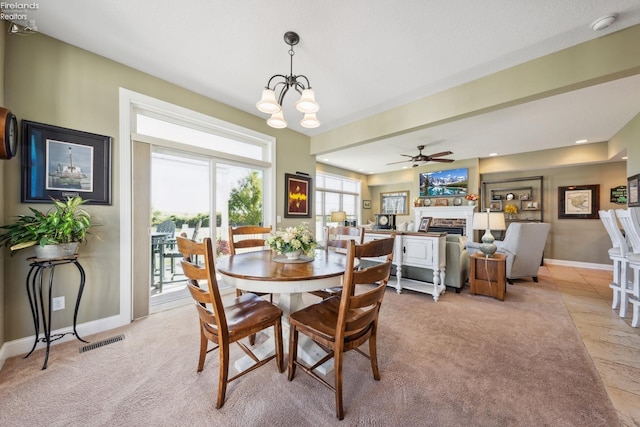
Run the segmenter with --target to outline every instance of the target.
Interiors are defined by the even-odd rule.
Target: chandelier
[[[298,44],[300,39],[297,33],[290,31],[284,34],[284,42],[289,45],[290,65],[290,74],[287,76],[280,74],[273,75],[269,80],[262,92],[262,98],[256,105],[257,109],[264,113],[271,114],[271,118],[267,119],[267,124],[274,128],[286,128],[287,124],[282,109],[282,102],[284,97],[291,87],[302,95],[295,105],[297,110],[304,114],[300,124],[306,128],[317,128],[320,124],[315,114],[319,109],[319,105],[315,100],[315,95],[306,76],[293,74],[293,57],[295,53],[293,47]],[[276,100],[276,90],[280,91]]]

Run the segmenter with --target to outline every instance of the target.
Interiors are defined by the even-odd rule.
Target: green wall
[[[119,156],[119,87],[124,88],[206,114],[277,138],[277,187],[276,214],[283,216],[284,206],[284,172],[315,171],[315,159],[309,153],[309,138],[292,130],[276,130],[268,127],[262,118],[243,112],[115,62],[40,34],[27,37],[7,37],[5,76],[5,101],[18,118],[105,135],[113,136],[112,165],[113,206],[90,206],[86,209],[103,224],[97,231],[101,240],[94,239],[81,249],[81,261],[87,272],[87,283],[79,313],[78,323],[88,322],[119,314],[120,294],[119,235],[120,231]],[[27,270],[26,258],[32,255],[31,250],[20,251],[10,258],[4,248],[5,261],[3,317],[4,321],[4,342],[33,335],[33,327],[24,286]],[[4,164],[4,181],[14,183],[6,189],[3,210],[6,219],[28,211],[27,205],[20,203],[20,160],[15,159]],[[55,296],[64,294],[70,307],[77,288],[78,276],[72,269],[60,268],[56,271]],[[55,313],[52,329],[61,328],[72,324],[72,309]],[[279,226],[288,225],[285,219]],[[45,205],[33,205],[43,209]]]
[[[4,86],[0,88],[0,98],[19,118],[107,135],[114,137],[112,177],[113,205],[106,207],[90,206],[90,212],[104,223],[99,232],[102,240],[92,240],[83,250],[81,259],[87,271],[88,282],[79,316],[79,323],[87,322],[118,314],[120,297],[119,268],[119,159],[118,88],[122,87],[194,110],[277,138],[277,187],[276,214],[283,216],[284,196],[284,172],[315,171],[314,155],[331,149],[360,144],[396,133],[428,126],[534,99],[634,74],[640,72],[640,25],[502,72],[373,117],[310,138],[289,130],[273,130],[261,118],[238,110],[112,61],[39,34],[26,37],[0,35],[0,75],[4,74]],[[0,344],[32,335],[33,331],[24,288],[29,253],[25,251],[10,257],[4,249],[4,274],[0,275]],[[529,157],[525,175],[543,174],[549,177],[545,184],[552,199],[556,186],[600,182],[602,191],[625,175],[623,164],[570,166],[571,155],[563,165],[548,164],[542,154],[538,162]],[[553,239],[552,258],[599,262],[595,256],[596,245],[582,255],[580,249],[595,231],[597,221],[566,220],[568,225],[554,224],[560,233]],[[0,162],[0,184],[11,182],[0,199],[0,218],[7,219],[27,211],[27,205],[20,203],[20,161],[14,160]],[[636,117],[610,141],[605,150],[610,155],[625,150],[629,156],[626,166],[626,176],[640,173],[640,118]],[[409,188],[412,194],[418,190],[414,170],[408,175],[398,173],[367,177],[363,197],[378,205],[380,192]],[[487,161],[470,160],[471,166],[480,174],[513,173],[517,159],[501,159]],[[71,325],[71,310],[65,310],[54,319],[53,329]],[[59,286],[57,294],[74,295],[75,285]],[[495,162],[511,160],[510,166],[497,167]],[[77,277],[64,273],[60,278],[77,281]],[[378,210],[373,207],[362,214],[370,216]],[[279,226],[288,226],[292,220],[284,220]],[[532,167],[541,169],[535,173],[527,173]],[[545,218],[551,218],[555,213],[545,213]],[[604,248],[607,239],[600,239]],[[572,257],[563,258],[565,252]]]
[[[4,302],[5,286],[4,275],[5,253],[3,250],[0,254],[0,349],[5,341],[4,326],[4,318],[3,314],[4,310]],[[4,174],[5,165],[6,161],[0,161],[0,221],[5,225],[6,218],[5,213],[6,197],[4,189],[5,185]],[[6,33],[6,23],[3,23],[0,27],[0,82],[4,82],[5,45]],[[0,84],[0,105],[5,106],[4,99],[4,84]],[[0,368],[2,365],[2,358],[0,358]]]

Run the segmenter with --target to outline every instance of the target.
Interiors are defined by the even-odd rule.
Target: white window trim
[[[132,171],[132,119],[136,110],[146,110],[156,112],[164,116],[175,117],[182,121],[189,123],[195,123],[228,135],[248,141],[259,141],[267,144],[267,159],[271,161],[271,167],[265,171],[264,178],[265,189],[264,200],[265,221],[273,223],[276,217],[275,194],[267,194],[267,190],[275,192],[276,175],[276,139],[271,136],[264,134],[230,123],[212,117],[192,110],[120,87],[119,92],[119,161],[120,241],[120,304],[117,325],[113,327],[130,323],[133,317],[133,307],[132,303],[133,293],[133,268],[132,264],[133,242],[132,234],[133,230]]]

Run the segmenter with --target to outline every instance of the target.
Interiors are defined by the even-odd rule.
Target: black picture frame
[[[598,219],[599,201],[599,184],[594,185],[583,185],[558,187],[558,219]]]
[[[628,181],[627,190],[627,203],[628,207],[636,207],[640,206],[639,192],[640,188],[640,174],[629,177],[627,180]]]
[[[371,200],[363,200],[363,209],[371,209]]]
[[[111,155],[112,137],[24,120],[22,120],[22,131],[21,164],[22,168],[21,203],[50,203],[52,198],[58,199],[79,196],[87,200],[87,204],[104,205],[111,205]]]
[[[285,173],[285,209],[284,218],[311,218],[312,212],[312,197],[313,193],[312,184],[312,178],[307,175],[302,175]]]

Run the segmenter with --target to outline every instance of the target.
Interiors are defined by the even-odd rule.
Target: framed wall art
[[[627,193],[627,203],[629,207],[636,207],[640,206],[639,193],[638,194],[640,183],[640,175],[635,175],[628,178]]]
[[[310,176],[306,175],[297,175],[285,173],[285,178],[285,218],[311,218],[312,206],[312,180]]]
[[[363,200],[363,209],[371,209],[371,200]]]
[[[111,137],[39,123],[22,120],[22,168],[21,199],[22,203],[50,203],[51,198],[60,199],[79,196],[87,200],[87,204],[111,205]]]
[[[418,232],[427,232],[429,228],[432,217],[422,217],[418,228]]]
[[[599,185],[582,185],[578,186],[574,186],[558,187],[558,219],[598,219],[599,201]]]
[[[627,203],[627,186],[618,186],[610,189],[610,202],[612,203],[626,205]]]
[[[400,191],[398,192],[389,192],[380,194],[380,205],[382,214],[390,214],[407,215],[409,212],[409,191]]]

